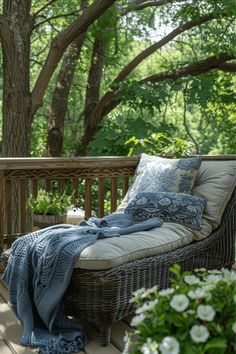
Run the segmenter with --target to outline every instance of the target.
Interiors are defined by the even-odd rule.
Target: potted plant
[[[199,269],[192,273],[186,272],[181,274],[179,265],[176,265],[170,269],[174,274],[174,279],[172,280],[170,288],[158,291],[156,286],[150,289],[141,289],[136,292],[132,300],[136,305],[136,314],[131,323],[135,328],[134,332],[126,335],[125,340],[126,344],[123,354],[206,354],[225,354],[236,353],[236,319],[235,315],[236,303],[236,271],[226,269],[207,271],[204,269]]]
[[[32,194],[28,199],[27,204],[28,208],[33,214],[33,222],[34,226],[41,228],[49,226],[56,224],[65,223],[66,221],[66,216],[67,208],[72,205],[72,196],[64,193],[60,194],[56,192],[46,192],[45,190],[39,189],[37,196],[34,198]]]

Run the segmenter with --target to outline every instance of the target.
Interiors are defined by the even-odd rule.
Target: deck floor
[[[35,349],[31,349],[20,345],[20,340],[22,333],[22,327],[7,302],[8,300],[8,296],[7,291],[0,281],[0,354],[25,354],[36,353]],[[89,324],[85,322],[81,323],[86,333],[89,340],[89,343],[84,350],[79,352],[81,354],[121,354],[123,347],[123,339],[125,332],[130,330],[130,328],[126,321],[119,321],[112,326],[112,337],[111,342],[107,347],[102,347],[99,343],[99,334],[97,330]]]
[[[20,340],[22,332],[22,328],[19,322],[8,304],[8,293],[6,289],[0,281],[0,354],[25,354],[36,353],[36,350],[32,349],[20,345]],[[89,339],[89,343],[84,350],[79,352],[81,354],[120,354],[123,349],[123,339],[126,332],[131,330],[130,326],[128,325],[128,321],[123,320],[113,324],[112,329],[112,334],[111,343],[106,347],[102,347],[99,343],[99,334],[97,330],[89,324],[85,322],[81,323]],[[232,268],[236,270],[236,262]],[[0,277],[1,279],[1,272]]]

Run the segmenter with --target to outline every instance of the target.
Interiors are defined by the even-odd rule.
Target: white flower
[[[225,279],[231,282],[232,281],[236,281],[236,273],[235,271],[231,271],[227,269],[222,269],[222,271],[224,279]]]
[[[146,318],[145,314],[142,313],[134,317],[133,318],[130,324],[132,326],[136,327],[140,325],[145,319]]]
[[[131,339],[128,333],[126,331],[124,338],[124,342],[125,344],[122,354],[128,354],[129,351],[129,347],[131,343]]]
[[[162,354],[178,354],[180,351],[180,347],[179,343],[174,337],[168,336],[163,339],[160,345],[160,350]]]
[[[200,282],[200,279],[194,275],[187,275],[184,277],[184,281],[188,284],[190,285],[197,284]]]
[[[137,314],[138,314],[142,313],[146,311],[151,311],[155,306],[158,302],[158,301],[156,298],[155,300],[146,302],[134,312]]]
[[[143,299],[147,297],[151,294],[157,291],[157,286],[154,286],[154,287],[146,289],[141,295],[141,299]]]
[[[162,296],[167,296],[173,293],[174,291],[174,289],[172,288],[166,288],[168,289],[164,289],[160,291],[159,290],[159,295]]]
[[[196,267],[195,272],[206,272],[206,268],[202,267],[203,268],[197,268]]]
[[[192,299],[197,299],[204,298],[206,295],[206,293],[204,289],[199,287],[194,290],[190,290],[188,293],[188,296]]]
[[[141,288],[137,290],[138,291],[133,292],[133,298],[130,299],[129,302],[132,303],[136,302],[141,296],[142,294],[146,292],[146,289],[145,288]]]
[[[223,273],[219,270],[215,269],[211,270],[206,271],[209,273],[207,274],[219,274]]]
[[[158,343],[156,341],[152,341],[152,339],[151,338],[147,338],[146,342],[143,345],[140,349],[140,351],[144,354],[158,354]]]
[[[187,296],[180,294],[182,295],[174,295],[170,303],[170,306],[178,312],[183,312],[188,307],[189,303],[189,298],[188,300]]]
[[[207,321],[211,321],[213,320],[215,315],[215,311],[211,305],[199,305],[197,309],[197,317],[202,320]]]
[[[190,335],[193,341],[197,343],[202,343],[206,342],[209,336],[209,334],[208,330],[205,326],[201,325],[195,325],[191,328],[190,333]]]
[[[205,279],[207,283],[211,283],[215,284],[219,282],[222,278],[222,276],[218,274],[210,274],[208,275],[207,275],[206,279]]]
[[[232,326],[232,330],[236,335],[236,322],[234,322]]]

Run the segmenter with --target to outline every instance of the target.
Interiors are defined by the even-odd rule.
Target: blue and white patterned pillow
[[[133,196],[125,208],[124,212],[132,215],[135,220],[142,220],[154,217],[159,217],[166,221],[170,221],[179,223],[184,225],[190,228],[198,230],[200,229],[202,215],[205,205],[205,199],[191,195],[187,194],[170,192],[161,192],[153,193],[145,192],[143,193],[139,193]]]
[[[163,158],[155,156],[150,156],[144,153],[141,156],[140,161],[136,170],[133,183],[130,188],[128,194],[128,200],[137,193],[142,192],[150,192],[154,193],[159,192],[177,192],[190,194],[199,168],[203,157],[199,156],[189,158],[171,159]]]

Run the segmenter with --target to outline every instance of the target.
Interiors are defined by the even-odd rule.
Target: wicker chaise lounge
[[[230,268],[234,262],[235,252],[236,212],[236,192],[234,186],[233,193],[231,185],[231,191],[219,225],[212,231],[208,237],[198,241],[194,241],[189,244],[169,252],[152,256],[139,258],[108,269],[100,270],[81,269],[83,266],[74,269],[71,281],[68,289],[64,297],[63,306],[66,312],[71,315],[88,320],[97,326],[100,331],[100,341],[102,345],[107,345],[110,339],[110,328],[112,323],[121,319],[133,312],[133,308],[130,302],[133,292],[142,287],[148,288],[156,285],[160,288],[168,288],[171,275],[168,268],[173,264],[178,262],[181,266],[182,270],[191,270],[202,267],[209,269],[218,269],[224,267]],[[235,186],[235,175],[233,183]],[[231,161],[236,166],[236,162]]]
[[[108,345],[110,338],[110,330],[112,323],[125,317],[133,312],[133,307],[130,302],[133,292],[142,287],[148,288],[157,285],[159,289],[168,288],[171,275],[168,268],[173,264],[178,262],[183,270],[190,270],[202,267],[209,269],[215,269],[225,267],[230,268],[234,262],[235,256],[236,210],[236,161],[210,161],[209,157],[203,162],[192,193],[203,197],[205,190],[209,199],[203,215],[203,234],[199,231],[194,231],[181,225],[169,222],[164,223],[162,227],[150,233],[146,232],[133,234],[111,239],[98,241],[84,250],[76,263],[69,286],[64,296],[62,303],[63,310],[69,315],[86,320],[96,325],[100,332],[100,341],[102,345]],[[217,174],[211,179],[211,173],[216,169]],[[208,167],[208,161],[213,164]],[[172,237],[176,233],[176,240]]]

